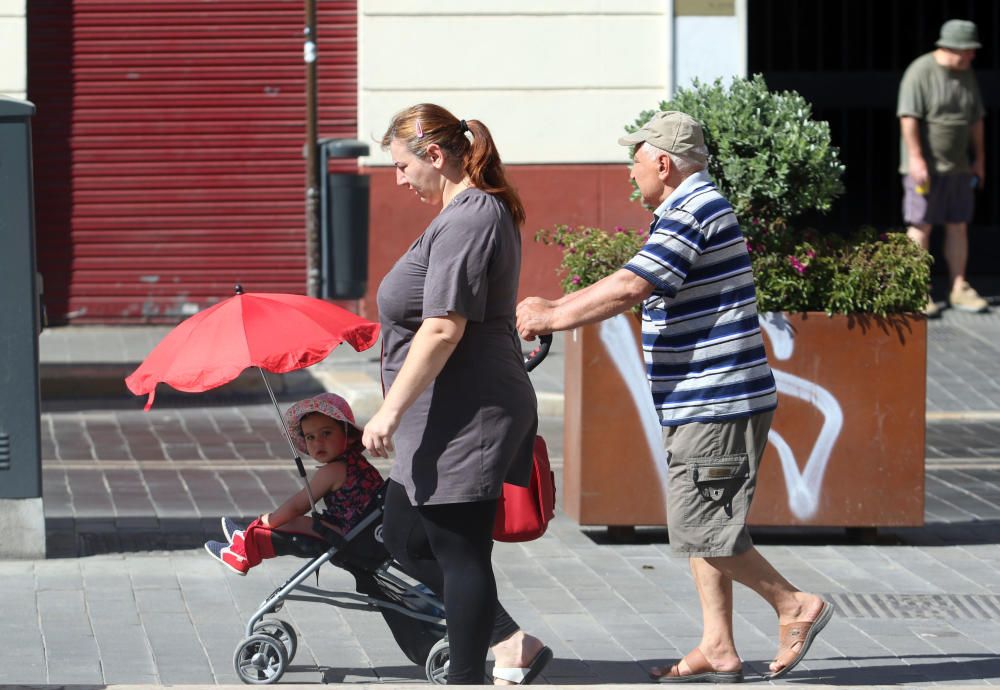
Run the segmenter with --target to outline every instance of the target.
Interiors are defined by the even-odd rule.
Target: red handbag
[[[504,483],[501,496],[498,502],[493,538],[497,541],[508,542],[530,541],[538,538],[546,532],[548,522],[554,517],[555,497],[555,488],[554,475],[551,470],[545,442],[540,436],[536,436],[533,451],[533,464],[529,487],[523,487]]]

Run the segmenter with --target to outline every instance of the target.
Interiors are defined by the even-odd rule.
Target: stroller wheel
[[[238,647],[234,655],[234,668],[241,681],[248,684],[268,684],[277,682],[288,667],[288,659],[285,647],[282,642],[268,634],[256,634],[244,640]]]
[[[427,679],[434,684],[447,685],[447,673],[450,654],[448,638],[444,637],[432,646],[431,650],[429,651],[425,665],[425,671]]]
[[[292,662],[297,650],[297,636],[291,625],[286,622],[281,620],[274,619],[272,620],[262,620],[257,622],[254,626],[253,630],[255,634],[267,634],[281,641],[285,648],[288,662]]]

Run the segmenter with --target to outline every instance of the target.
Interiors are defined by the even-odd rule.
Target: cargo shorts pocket
[[[743,518],[747,509],[746,492],[745,488],[749,475],[749,463],[747,455],[731,455],[718,458],[697,458],[689,460],[688,469],[691,480],[704,500],[713,504],[724,512],[725,516],[718,516],[719,519]]]

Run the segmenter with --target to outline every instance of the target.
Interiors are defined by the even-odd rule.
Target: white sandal
[[[528,667],[494,667],[492,671],[492,675],[494,679],[504,680],[519,685],[528,685],[535,679],[553,658],[553,652],[549,647],[544,646],[530,663]]]

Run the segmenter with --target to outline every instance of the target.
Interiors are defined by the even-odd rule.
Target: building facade
[[[997,109],[997,16],[988,0],[915,0],[911,4],[778,0],[318,0],[319,135],[369,141],[371,156],[339,164],[371,175],[369,292],[355,307],[372,317],[378,281],[436,212],[395,188],[390,161],[376,144],[394,111],[427,100],[488,124],[527,208],[521,294],[557,295],[559,251],[533,242],[535,231],[556,224],[643,227],[649,212],[630,200],[626,151],[615,143],[624,126],[690,81],[762,72],[773,87],[797,89],[816,105],[816,114],[828,120],[848,167],[847,194],[826,225],[898,224],[898,179],[895,175],[895,86],[909,59],[932,47],[940,21],[960,15],[979,21],[984,47],[975,65],[991,116]],[[178,320],[230,295],[237,281],[252,291],[305,292],[305,265],[303,1],[299,0],[0,0],[0,93],[33,101],[38,253],[49,316],[56,323],[135,323]],[[977,225],[995,227],[1000,220],[996,194],[982,199]],[[988,151],[997,152],[997,118],[991,117],[987,129]],[[987,179],[998,180],[992,154]],[[972,257],[985,262],[993,244]]]

